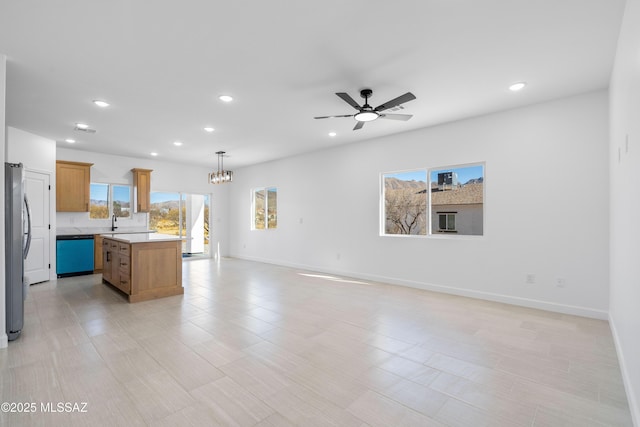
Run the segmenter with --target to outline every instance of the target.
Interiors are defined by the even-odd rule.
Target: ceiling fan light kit
[[[416,97],[410,92],[393,99],[374,108],[368,104],[368,99],[373,93],[371,89],[362,89],[360,92],[361,97],[365,99],[365,103],[362,107],[346,93],[337,93],[335,94],[359,112],[352,115],[340,115],[315,117],[315,119],[335,118],[348,117],[353,117],[357,122],[353,130],[361,129],[366,122],[373,121],[379,118],[405,121],[410,119],[413,115],[401,114],[384,114],[380,112],[396,107],[406,102],[416,99]]]
[[[362,111],[354,115],[354,119],[357,121],[366,122],[376,120],[379,116],[379,114],[373,111]]]

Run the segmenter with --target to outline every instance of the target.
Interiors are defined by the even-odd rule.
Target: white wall
[[[6,161],[14,163],[22,163],[26,169],[52,173],[52,179],[55,172],[56,150],[56,142],[52,140],[12,127],[7,127],[7,157]]]
[[[5,234],[4,225],[0,226],[0,255],[0,348],[8,347],[8,339],[6,333],[6,317],[5,288]],[[3,165],[6,157],[5,124],[5,106],[6,84],[6,56],[0,53],[0,159]],[[0,224],[4,224],[5,218],[4,196],[0,197]],[[0,175],[0,186],[4,195],[4,173],[3,171]]]
[[[610,218],[610,322],[616,343],[621,364],[628,398],[635,424],[640,427],[640,263],[638,257],[640,253],[640,194],[639,190],[640,172],[640,1],[628,0],[618,44],[618,50],[610,87]]]
[[[583,95],[294,157],[237,170],[230,188],[231,230],[230,254],[237,257],[318,270],[501,301],[606,319],[608,304],[608,235],[607,92],[599,91]],[[423,167],[455,165],[486,161],[485,237],[379,237],[379,173]],[[276,230],[250,231],[250,188],[274,185],[278,190],[278,226]],[[536,274],[536,284],[525,285],[526,274]],[[565,279],[565,288],[556,287],[556,278]]]
[[[117,156],[57,147],[57,160],[63,160],[93,163],[91,170],[91,182],[100,182],[133,185],[131,168],[152,169],[151,180],[151,191],[184,192],[203,194],[212,194],[211,201],[212,220],[210,233],[215,252],[217,243],[220,243],[221,256],[227,255],[228,229],[228,217],[227,188],[223,186],[215,186],[207,183],[207,176],[210,170],[190,165],[184,165],[156,160]],[[98,226],[96,220],[89,220],[88,213],[57,213],[57,227],[103,227],[110,226],[110,220],[103,220]],[[119,220],[119,227],[146,226],[147,214],[134,214],[134,220]]]
[[[52,187],[50,194],[50,209],[49,216],[52,231],[56,229],[55,194],[55,177],[56,141],[49,139],[12,127],[7,127],[7,157],[5,161],[15,163],[23,163],[25,169],[49,174]],[[55,234],[51,231],[49,242],[49,259],[52,266],[56,266],[56,247]],[[56,279],[55,268],[50,268],[49,280]]]

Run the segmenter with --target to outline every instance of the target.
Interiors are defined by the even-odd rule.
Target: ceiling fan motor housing
[[[370,89],[362,89],[360,92],[361,97],[365,99],[366,99],[372,95],[372,90]]]

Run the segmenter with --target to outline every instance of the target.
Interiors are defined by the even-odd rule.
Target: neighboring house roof
[[[454,205],[477,204],[483,204],[483,183],[473,183],[464,185],[452,190],[438,191],[431,191],[431,205]]]

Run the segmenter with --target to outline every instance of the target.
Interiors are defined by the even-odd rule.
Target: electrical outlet
[[[341,258],[341,254],[339,253],[337,253],[336,258],[338,260],[342,259]]]
[[[525,276],[525,284],[534,284],[536,283],[536,279],[535,274],[529,273],[528,272]]]
[[[566,286],[566,279],[561,277],[557,277],[556,280],[556,287],[561,288],[565,288]]]

